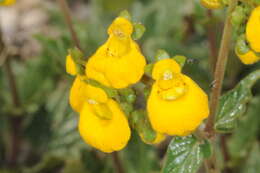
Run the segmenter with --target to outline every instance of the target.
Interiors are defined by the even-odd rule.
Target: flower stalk
[[[226,19],[223,33],[221,43],[214,75],[214,84],[211,92],[210,107],[210,115],[206,124],[205,130],[207,138],[210,140],[213,145],[214,145],[215,141],[215,136],[216,136],[214,128],[214,124],[215,118],[217,111],[223,83],[225,72],[227,61],[228,56],[229,54],[230,44],[232,36],[232,31],[231,16],[237,4],[237,0],[230,0],[229,2],[229,6]],[[216,164],[215,152],[213,151],[212,157],[208,160],[206,162],[206,167],[209,173],[218,173],[219,171]]]

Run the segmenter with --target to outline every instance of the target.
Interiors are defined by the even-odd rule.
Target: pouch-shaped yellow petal
[[[250,46],[255,52],[259,52],[260,53],[260,20],[260,6],[259,6],[253,10],[251,14],[247,23],[246,30],[246,36],[248,43],[249,41]]]
[[[0,5],[11,5],[15,3],[17,1],[15,0],[2,0],[1,2],[0,0]]]
[[[255,63],[260,60],[260,56],[258,56],[251,50],[249,51],[248,52],[244,54],[239,54],[236,50],[236,53],[240,60],[245,64],[251,64]]]
[[[86,74],[88,78],[93,79],[101,83],[106,86],[116,88],[124,88],[139,81],[142,76],[144,72],[144,68],[146,64],[145,58],[142,54],[138,46],[135,42],[131,37],[132,29],[133,31],[132,24],[126,19],[118,17],[108,29],[109,37],[105,44],[102,45],[89,60],[86,65]]]
[[[83,106],[86,101],[93,102],[98,102],[103,103],[107,102],[108,98],[105,92],[100,88],[95,87],[88,84],[83,81],[79,75],[74,81],[72,87],[70,91],[70,99],[69,97],[70,104],[74,111],[76,112],[80,112]]]
[[[106,120],[99,117],[95,115],[95,114],[92,110],[92,105],[87,102],[85,103],[83,108],[80,114],[79,126],[79,130],[80,134],[86,143],[97,149],[102,151],[108,153],[115,151],[118,151],[124,148],[128,142],[130,138],[130,134],[131,132],[126,117],[122,111],[117,103],[113,99],[109,99],[107,103],[108,107],[112,113],[112,119]]]
[[[139,81],[142,76],[144,72],[144,68],[146,64],[145,58],[144,57],[139,50],[138,45],[131,40],[130,43],[130,47],[128,52],[120,57],[111,56],[107,54],[108,47],[107,43],[99,48],[95,54],[91,57],[87,63],[86,68],[86,75],[90,78],[96,80],[106,86],[116,88],[124,88]]]
[[[76,65],[71,56],[72,55],[67,55],[66,60],[66,72],[71,75],[73,75],[73,76],[77,74],[77,69]]]
[[[152,76],[154,80],[158,80],[161,76],[163,76],[164,73],[165,75],[164,77],[168,78],[167,73],[168,75],[167,71],[169,71],[171,73],[179,73],[181,72],[181,68],[180,66],[175,60],[168,58],[169,59],[164,59],[159,61],[154,65],[152,73]]]
[[[158,93],[161,89],[156,82],[153,86],[152,90],[148,99],[147,107],[148,111],[148,115],[151,123],[154,130],[161,133],[172,135],[184,136],[190,133],[197,128],[202,121],[204,119],[208,116],[209,112],[208,103],[208,97],[200,87],[193,81],[188,76],[182,75],[183,77],[184,83],[188,86],[188,90],[182,96],[172,100],[167,100],[163,98]]]

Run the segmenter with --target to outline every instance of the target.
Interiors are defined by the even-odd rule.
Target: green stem
[[[214,76],[214,85],[212,89],[211,95],[210,106],[210,115],[207,122],[205,130],[210,136],[214,136],[215,135],[214,128],[215,115],[217,110],[219,100],[222,88],[223,81],[227,62],[232,34],[232,32],[231,15],[236,6],[237,2],[237,0],[230,0],[227,17],[225,23],[225,25],[220,48],[218,57],[215,71]]]
[[[214,85],[212,89],[210,103],[210,115],[207,122],[205,129],[206,134],[208,139],[209,139],[212,144],[214,150],[215,143],[215,136],[214,123],[217,110],[221,93],[224,77],[230,46],[230,44],[232,36],[232,32],[231,15],[237,4],[237,0],[230,0],[226,19],[223,33],[221,43],[214,75]],[[212,157],[208,159],[205,164],[207,169],[209,173],[218,173],[219,171],[217,167],[216,161],[215,152],[213,151]]]

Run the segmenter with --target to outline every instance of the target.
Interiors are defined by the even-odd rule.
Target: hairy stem
[[[80,44],[80,42],[73,26],[72,19],[71,17],[69,8],[66,0],[56,0],[58,1],[63,14],[67,25],[69,29],[71,35],[71,39],[72,38],[75,45],[78,49],[82,50]]]
[[[217,111],[220,97],[224,78],[227,61],[228,56],[229,52],[230,44],[232,36],[232,32],[231,15],[237,4],[237,0],[230,0],[226,19],[223,33],[219,52],[215,70],[214,77],[214,84],[211,92],[210,107],[210,115],[207,122],[205,129],[206,134],[208,139],[209,139],[213,146],[213,150],[215,147],[215,135],[214,124],[215,118]],[[218,173],[219,171],[217,167],[216,160],[215,151],[213,151],[213,153],[211,157],[205,162],[207,170],[208,173]]]
[[[232,33],[231,15],[236,6],[237,2],[237,0],[230,0],[227,17],[225,23],[221,44],[219,52],[216,66],[214,76],[214,84],[212,88],[211,94],[210,105],[210,115],[207,122],[205,130],[210,136],[214,136],[215,135],[214,126],[215,115],[217,111],[220,96],[222,88],[223,81],[228,57]]]

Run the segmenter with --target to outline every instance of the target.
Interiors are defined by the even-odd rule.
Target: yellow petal
[[[170,135],[174,135],[183,136],[187,135],[197,128],[203,120],[207,117],[209,113],[208,102],[208,97],[200,87],[193,81],[187,76],[183,75],[184,82],[188,85],[188,91],[181,97],[175,100],[171,101],[162,99],[158,92],[160,89],[156,83],[153,85],[151,93],[148,99],[147,107],[149,119],[154,130],[158,132]]]
[[[119,52],[120,57],[112,56],[107,53],[109,46],[112,47],[107,42],[97,50],[97,52],[91,57],[87,63],[86,68],[86,75],[90,78],[96,80],[106,86],[116,88],[124,88],[139,81],[144,73],[144,68],[146,64],[145,57],[142,55],[138,46],[133,40],[130,40],[129,51],[125,54],[120,54]]]
[[[258,62],[260,59],[260,57],[255,54],[251,49],[249,52],[248,50],[248,52],[244,54],[239,54],[236,50],[236,53],[240,60],[245,64],[252,64]]]
[[[200,0],[201,4],[205,7],[211,9],[217,9],[222,7],[222,2],[221,4],[220,0]]]
[[[250,46],[255,52],[259,52],[260,53],[260,20],[260,6],[259,6],[253,10],[250,17],[249,18],[246,28],[246,36],[248,43],[249,41]]]
[[[78,76],[74,81],[72,87],[70,91],[70,99],[69,97],[70,104],[74,111],[76,112],[80,112],[83,106],[86,101],[92,101],[96,102],[103,103],[107,102],[108,98],[105,92],[101,89],[87,84]]]
[[[117,36],[119,37],[130,36],[132,34],[133,30],[133,26],[131,22],[125,18],[121,17],[117,17],[110,26],[108,30],[108,34],[111,35]]]
[[[118,151],[124,148],[127,144],[130,137],[131,132],[129,127],[128,122],[124,114],[117,103],[111,99],[108,100],[107,105],[111,111],[113,115],[111,120],[106,120],[102,119],[95,115],[92,111],[91,104],[85,103],[83,108],[80,114],[79,126],[79,130],[80,134],[86,143],[97,149],[102,151],[108,153],[115,151]]]
[[[17,1],[15,0],[5,0],[2,2],[0,2],[0,5],[11,5],[15,3]]]
[[[175,61],[172,59],[164,59],[159,61],[154,65],[153,69],[152,76],[154,80],[156,80],[160,78],[166,71],[170,71],[175,73],[179,73],[181,72],[181,68],[179,64]]]
[[[66,71],[68,74],[73,75],[73,76],[77,74],[77,69],[76,65],[71,56],[72,55],[68,55],[66,58]]]

